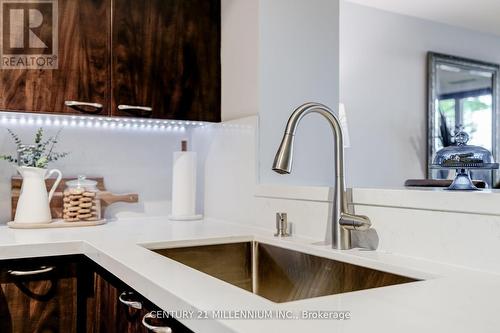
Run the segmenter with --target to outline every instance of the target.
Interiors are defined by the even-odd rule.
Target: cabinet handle
[[[172,333],[172,329],[170,327],[166,326],[154,326],[147,323],[147,319],[154,318],[153,312],[149,312],[143,317],[142,321],[142,325],[148,329],[155,333]]]
[[[65,106],[69,107],[78,111],[85,113],[89,113],[91,114],[98,113],[102,110],[103,106],[103,105],[99,103],[95,103],[76,101],[65,101]],[[83,108],[84,107],[89,107],[94,109],[94,111],[90,111]]]
[[[56,267],[50,266],[41,266],[39,270],[24,271],[10,270],[7,272],[11,275],[16,276],[26,276],[37,275],[47,273],[52,271]]]
[[[153,110],[152,107],[144,106],[123,105],[122,105],[118,105],[118,110],[122,111],[127,112],[134,115],[138,115],[141,114],[137,111],[143,111],[141,112],[150,116]]]
[[[134,295],[134,293],[125,291],[126,292],[122,292],[119,296],[119,300],[120,302],[128,307],[130,307],[136,309],[142,309],[142,303],[138,301],[134,301],[126,300],[125,297],[132,295]]]

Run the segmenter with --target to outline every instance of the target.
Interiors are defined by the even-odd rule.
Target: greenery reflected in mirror
[[[429,169],[436,152],[444,147],[455,145],[454,135],[458,128],[462,128],[470,137],[468,144],[483,147],[491,151],[495,159],[498,159],[497,130],[497,121],[498,77],[499,65],[430,52],[428,56],[428,148],[427,160],[428,170],[427,178],[436,179],[445,179],[454,177],[454,171],[438,170]],[[476,170],[471,172],[471,177],[476,180],[484,180],[491,187],[497,183],[496,173],[489,170]]]

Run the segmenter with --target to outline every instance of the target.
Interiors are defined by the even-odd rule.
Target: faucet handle
[[[348,230],[354,230],[365,231],[371,228],[371,222],[370,220],[367,216],[350,214],[348,213],[341,213],[341,216],[339,220],[339,224],[344,228]]]
[[[289,226],[288,228],[287,213],[283,213],[277,212],[276,215],[276,232],[275,236],[278,237],[283,237],[290,236],[290,233],[288,232]]]

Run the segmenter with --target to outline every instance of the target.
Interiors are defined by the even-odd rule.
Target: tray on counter
[[[95,221],[85,221],[71,222],[67,222],[62,219],[56,219],[49,223],[17,223],[12,221],[7,223],[9,228],[18,229],[34,229],[57,228],[65,228],[80,227],[84,227],[102,225],[106,223],[106,219],[103,219]]]

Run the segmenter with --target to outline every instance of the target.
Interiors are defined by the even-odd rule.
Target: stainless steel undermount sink
[[[418,281],[411,278],[312,255],[257,242],[242,242],[236,243],[157,249],[152,251],[238,287],[278,303],[381,287]]]

